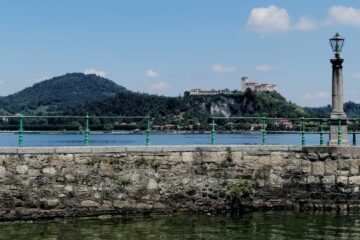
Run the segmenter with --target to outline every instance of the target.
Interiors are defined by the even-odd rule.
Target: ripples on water
[[[213,216],[203,215],[189,215],[167,216],[145,217],[136,217],[132,218],[124,217],[105,219],[80,219],[28,222],[0,223],[0,239],[5,240],[32,240],[43,239],[48,240],[87,239],[91,240],[118,239],[137,239],[141,240],[150,239],[226,239],[252,239],[256,240],[271,239],[277,240],[294,239],[324,239],[329,240],[356,239],[360,239],[360,215],[354,214],[337,214],[323,213],[319,214],[284,212],[270,212],[266,213],[258,212],[256,213],[251,213],[240,216],[218,215]]]

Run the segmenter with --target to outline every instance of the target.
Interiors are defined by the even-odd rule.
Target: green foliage
[[[76,105],[92,101],[98,101],[105,98],[113,96],[119,92],[126,92],[126,89],[109,80],[92,74],[88,75],[80,73],[70,73],[65,75],[57,77],[37,83],[17,93],[4,97],[0,98],[0,108],[4,111],[11,113],[35,114],[37,115],[45,113],[47,114],[51,113],[56,114],[61,113],[70,108]]]
[[[244,179],[240,179],[238,182],[233,185],[231,189],[231,193],[232,197],[237,199],[239,200],[249,198],[251,195],[253,187],[253,184],[248,180]]]
[[[43,81],[12,95],[0,99],[0,111],[3,115],[19,113],[33,115],[61,115],[84,116],[87,112],[92,116],[143,116],[150,115],[152,119],[152,126],[162,126],[167,125],[170,130],[210,131],[210,118],[212,114],[221,116],[225,113],[217,110],[221,106],[227,106],[227,115],[236,116],[274,117],[293,118],[308,117],[320,114],[327,115],[329,109],[302,108],[288,101],[277,92],[260,92],[248,90],[244,92],[235,91],[232,95],[200,96],[190,95],[187,91],[184,96],[170,97],[131,92],[111,81],[95,75],[87,75],[80,73],[73,73]],[[90,119],[90,130],[97,130],[110,131],[115,130],[142,131],[146,130],[146,121],[130,119],[122,120],[106,119]],[[59,130],[55,125],[64,130],[82,130],[84,126],[84,120],[45,119],[39,120],[31,119],[26,122],[26,130],[41,130],[41,128],[49,130]],[[217,130],[259,130],[256,121],[246,121],[230,123],[226,120],[216,120]],[[12,124],[16,125],[16,121],[10,122],[0,119],[0,129],[16,129]],[[345,109],[354,109],[360,113],[360,105],[349,103]],[[274,125],[274,129],[279,127]]]

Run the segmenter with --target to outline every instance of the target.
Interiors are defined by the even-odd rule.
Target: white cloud
[[[107,73],[106,72],[93,69],[86,69],[85,71],[84,69],[84,74],[88,75],[92,74],[105,78],[107,77]]]
[[[290,29],[290,18],[288,13],[286,9],[282,8],[278,8],[277,6],[272,5],[267,7],[256,8],[252,9],[247,23],[248,28],[255,31],[259,33],[268,33],[286,31]]]
[[[312,30],[318,28],[319,26],[317,22],[304,16],[300,18],[299,22],[297,22],[294,26],[295,29],[300,30]]]
[[[150,86],[149,89],[149,90],[154,91],[162,91],[170,88],[172,87],[168,84],[164,82],[159,82],[157,83],[156,83]]]
[[[320,25],[316,21],[309,18],[303,15],[298,22],[292,23],[288,11],[284,8],[280,8],[274,5],[272,5],[268,7],[254,8],[251,12],[247,24],[247,28],[254,31],[264,35],[277,32],[283,32],[291,30],[299,30],[306,31],[316,29]]]
[[[360,72],[356,72],[358,73],[354,73],[350,76],[354,79],[356,79],[360,80]]]
[[[7,83],[9,81],[5,80],[0,80],[0,85],[3,85]]]
[[[237,69],[234,67],[229,67],[218,64],[215,65],[213,65],[211,69],[212,72],[220,73],[233,72]]]
[[[159,74],[153,70],[150,69],[146,71],[145,74],[146,77],[155,78],[159,77]]]
[[[343,25],[347,25],[360,26],[360,9],[357,9],[352,7],[336,6],[332,6],[329,10],[328,12],[329,18],[327,22],[339,24]]]
[[[275,70],[275,68],[269,65],[259,65],[257,66],[256,67],[256,71],[259,72],[270,72],[274,70]]]
[[[326,92],[322,91],[321,92],[313,93],[309,93],[305,95],[304,96],[305,99],[322,99],[330,97],[330,94]]]

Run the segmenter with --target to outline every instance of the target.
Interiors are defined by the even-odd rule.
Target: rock
[[[349,177],[349,184],[360,185],[360,176],[351,176],[353,177]]]
[[[65,178],[68,183],[74,183],[75,181],[75,177],[71,174],[67,174],[66,173]]]
[[[26,174],[28,171],[28,166],[26,165],[17,165],[16,167],[16,171],[20,174]]]
[[[41,205],[42,208],[46,209],[50,209],[54,208],[59,205],[59,200],[57,199],[46,199],[42,198],[44,199],[40,199]]]
[[[99,207],[100,205],[100,204],[94,201],[90,200],[85,200],[81,202],[81,206],[86,207]]]
[[[337,176],[336,182],[339,184],[346,185],[348,184],[348,177],[344,176]]]
[[[149,179],[149,181],[147,185],[147,189],[150,190],[156,190],[157,188],[157,184],[156,180],[152,179]]]
[[[4,166],[0,166],[0,178],[4,178],[6,173],[6,168]]]
[[[42,171],[43,173],[47,175],[54,176],[56,173],[57,172],[55,168],[53,167],[45,167],[47,168],[43,168]]]
[[[313,162],[312,165],[313,174],[316,176],[323,176],[325,172],[324,163],[325,162],[318,161],[317,162]]]
[[[317,154],[315,153],[308,153],[307,155],[307,159],[309,159],[311,161],[315,161],[319,159]]]
[[[64,191],[67,193],[69,193],[73,192],[73,186],[69,185],[67,185],[64,187]]]

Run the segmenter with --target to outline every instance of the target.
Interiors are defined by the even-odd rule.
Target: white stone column
[[[342,64],[344,60],[337,55],[336,58],[329,60],[332,64],[332,111],[330,117],[330,139],[328,144],[331,146],[337,146],[339,142],[339,130],[341,133],[341,145],[348,145],[347,132],[347,122],[346,115],[343,109],[343,81]],[[339,127],[339,123],[340,122],[340,130]]]

